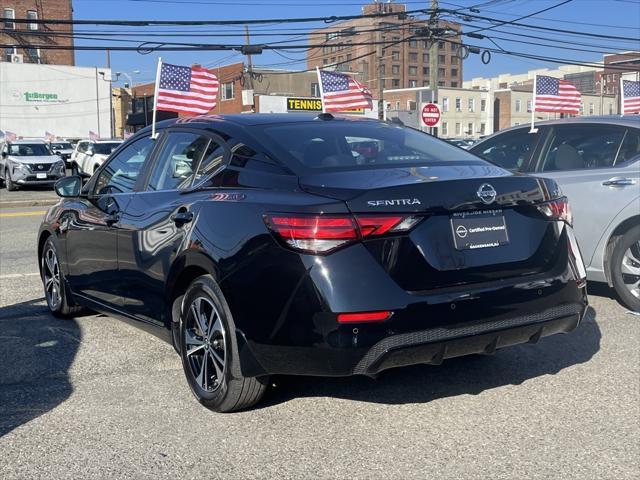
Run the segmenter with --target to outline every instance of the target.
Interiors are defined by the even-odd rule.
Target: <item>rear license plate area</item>
[[[455,213],[450,216],[450,220],[455,248],[458,250],[465,250],[498,247],[509,244],[509,238],[506,224],[504,214],[502,210],[477,210],[479,211],[459,212]]]

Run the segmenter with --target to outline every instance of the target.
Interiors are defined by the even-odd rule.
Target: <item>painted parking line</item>
[[[39,276],[40,274],[36,272],[34,273],[26,273],[22,274],[18,273],[14,274],[10,274],[0,275],[0,280],[7,279],[13,279],[27,277]]]
[[[13,217],[34,216],[41,216],[45,214],[47,212],[44,210],[40,210],[38,211],[16,212],[0,213],[0,218]]]

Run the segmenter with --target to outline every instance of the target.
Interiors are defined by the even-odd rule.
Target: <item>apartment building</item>
[[[0,31],[0,44],[9,44],[14,46],[4,48],[0,53],[0,61],[19,63],[30,63],[74,66],[75,62],[74,52],[70,50],[50,50],[39,48],[45,45],[56,45],[64,47],[73,47],[74,43],[71,36],[73,29],[73,25],[45,25],[34,22],[41,19],[52,19],[73,20],[72,0],[3,0],[0,9],[3,20]],[[69,33],[68,37],[55,36],[54,33]],[[16,20],[34,20],[30,23],[23,23]]]
[[[364,6],[362,10],[363,16],[379,13],[397,13],[397,15],[374,18],[360,18],[338,23],[312,31],[310,35],[310,43],[312,47],[307,54],[307,68],[325,67],[338,63],[336,70],[351,72],[375,94],[381,84],[383,89],[416,88],[430,86],[430,45],[426,39],[418,38],[402,41],[426,26],[426,22],[421,22],[406,14],[406,6],[401,4],[377,2]],[[459,55],[461,42],[459,35],[438,42],[438,87],[462,87],[463,63]],[[460,32],[461,26],[456,23],[442,21],[438,27]],[[384,48],[380,45],[356,45],[354,44],[385,42]]]

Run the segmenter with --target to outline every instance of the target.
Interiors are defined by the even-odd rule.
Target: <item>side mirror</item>
[[[90,149],[86,151],[86,153],[88,156],[92,156],[94,155],[94,151]]]
[[[76,175],[72,176],[64,177],[55,182],[54,189],[58,196],[65,198],[78,197],[80,194],[82,186],[82,177]]]
[[[1,155],[3,159],[4,158],[7,158],[8,155],[6,151],[3,151]]]

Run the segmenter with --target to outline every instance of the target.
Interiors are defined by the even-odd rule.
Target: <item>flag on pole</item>
[[[373,108],[371,92],[363,85],[349,75],[342,73],[318,70],[319,80],[324,112],[335,112],[365,108]]]
[[[92,131],[89,131],[89,138],[90,140],[95,141],[99,139],[99,135],[96,133]]]
[[[53,141],[56,139],[56,135],[50,132],[46,131],[45,132],[45,140],[48,141]]]
[[[4,137],[6,141],[14,141],[17,139],[17,135],[13,132],[7,131],[4,132]]]
[[[555,112],[573,114],[579,114],[581,103],[581,95],[577,88],[569,82],[551,77],[537,75],[535,81],[534,107],[534,111],[539,112]]]
[[[622,80],[622,86],[621,90],[622,100],[622,114],[631,113],[640,113],[640,81],[636,81]]]
[[[156,101],[156,110],[170,111],[187,115],[196,115],[209,113],[216,105],[219,86],[218,77],[203,67],[186,67],[162,63],[157,84]]]

